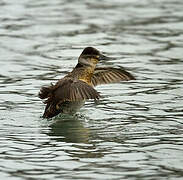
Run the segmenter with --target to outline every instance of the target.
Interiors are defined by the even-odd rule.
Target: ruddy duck
[[[98,100],[100,97],[99,93],[93,87],[101,84],[116,83],[122,81],[135,80],[134,76],[125,70],[123,69],[108,67],[96,67],[97,63],[102,60],[111,59],[102,54],[96,49],[92,47],[86,47],[81,54],[78,59],[78,63],[73,70],[64,77],[58,81],[55,85],[51,84],[52,85],[46,87],[42,87],[39,93],[39,98],[46,99],[45,101],[46,107],[42,118],[51,118],[61,113],[75,113],[84,103],[86,99],[91,99]]]

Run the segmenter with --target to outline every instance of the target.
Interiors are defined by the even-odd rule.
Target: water
[[[56,0],[52,1],[46,0],[5,0],[0,2],[0,118],[0,175],[3,180],[14,180],[37,179],[41,180],[54,179],[167,179],[182,179],[183,173],[183,123],[182,119],[183,111],[183,65],[182,61],[183,53],[183,0],[134,0],[92,1]],[[41,119],[44,107],[37,95],[41,86],[54,82],[70,71],[77,62],[77,58],[85,46],[92,46],[99,49],[109,56],[117,57],[117,60],[103,62],[103,66],[123,66],[136,76],[137,80],[129,82],[98,86],[97,89],[103,97],[97,105],[92,101],[88,101],[75,117],[71,116],[58,117],[52,120]]]

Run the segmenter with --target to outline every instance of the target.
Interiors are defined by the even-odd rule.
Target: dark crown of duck
[[[92,47],[86,47],[81,54],[81,56],[87,55],[94,56],[100,55],[100,52],[96,49]]]

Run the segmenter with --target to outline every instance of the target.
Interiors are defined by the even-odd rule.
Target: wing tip
[[[42,87],[39,92],[38,95],[39,98],[42,99],[43,99],[47,98],[49,93],[50,93],[50,89],[47,87]]]

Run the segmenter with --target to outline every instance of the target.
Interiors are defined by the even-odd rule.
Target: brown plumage
[[[123,69],[111,68],[112,67],[108,68],[103,67],[105,68],[95,68],[95,70],[92,77],[91,82],[92,80],[92,85],[95,86],[102,84],[115,83],[122,81],[135,80],[134,76],[128,72]]]
[[[79,107],[83,104],[85,100],[90,99],[98,100],[100,97],[99,93],[92,87],[100,84],[115,83],[121,81],[126,81],[135,79],[131,74],[123,69],[111,68],[96,68],[96,65],[100,59],[107,59],[109,58],[103,55],[96,49],[91,47],[86,47],[83,51],[78,60],[78,63],[72,72],[71,72],[63,78],[58,81],[55,85],[51,84],[50,86],[46,87],[42,87],[39,93],[39,97],[42,99],[46,99],[45,101],[46,107],[43,116],[45,118],[50,118],[55,116],[61,113],[74,113],[77,109]]]

